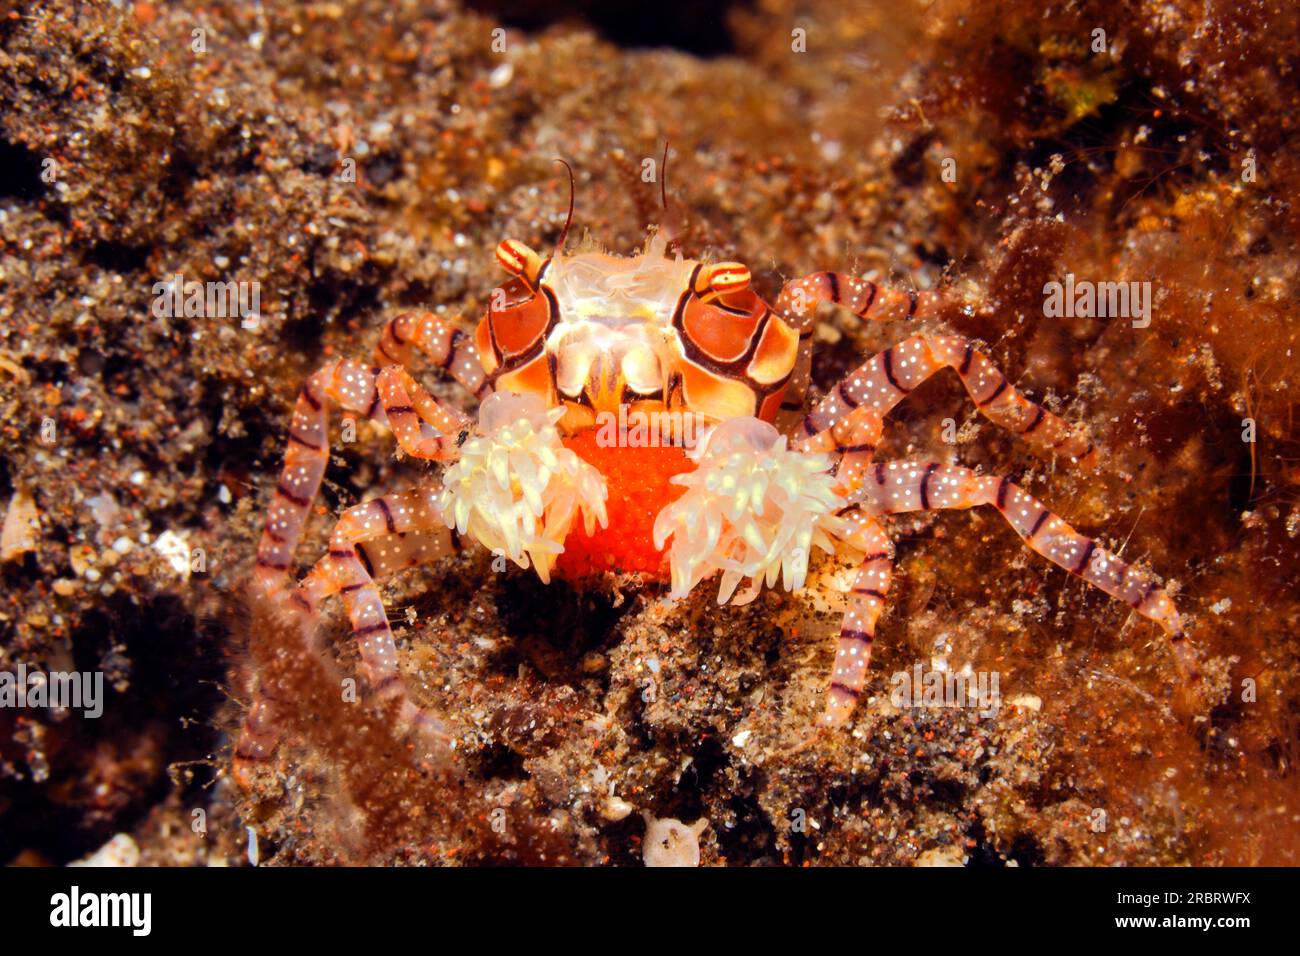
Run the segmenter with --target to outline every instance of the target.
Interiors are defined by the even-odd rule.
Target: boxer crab
[[[653,527],[655,548],[664,549],[673,599],[720,572],[719,603],[749,601],[766,585],[800,590],[813,548],[857,561],[821,719],[827,726],[845,723],[864,688],[875,630],[890,587],[893,551],[880,517],[902,512],[992,505],[1032,550],[1129,605],[1164,628],[1182,666],[1195,667],[1179,615],[1167,594],[1148,576],[1081,534],[1007,479],[932,461],[875,462],[885,417],[902,399],[940,369],[954,369],[982,415],[1046,451],[1087,465],[1098,451],[1057,416],[1025,398],[971,341],[956,335],[918,334],[866,360],[806,411],[815,307],[830,302],[868,321],[916,317],[932,308],[930,294],[891,291],[866,280],[823,272],[787,283],[771,307],[750,288],[750,270],[735,262],[708,264],[668,254],[663,236],[652,236],[642,254],[624,258],[589,249],[544,258],[518,241],[503,241],[495,256],[510,278],[495,291],[473,337],[431,312],[403,314],[386,324],[371,362],[332,361],[305,381],[296,403],[285,458],[258,550],[255,580],[310,625],[328,596],[342,595],[372,695],[393,709],[399,730],[444,748],[452,741],[444,722],[411,700],[377,583],[406,568],[438,560],[473,540],[547,580],[579,518],[586,534],[607,523],[605,476],[562,442],[619,409],[680,412],[700,425],[704,438],[689,452],[694,468],[672,479],[683,491],[660,510]],[[297,586],[287,588],[293,555],[328,461],[329,403],[387,426],[406,456],[445,463],[441,479],[345,509],[331,533],[328,551]],[[418,351],[480,401],[477,420],[429,394],[409,373]],[[272,702],[255,696],[235,756],[238,769],[267,758],[274,743]]]

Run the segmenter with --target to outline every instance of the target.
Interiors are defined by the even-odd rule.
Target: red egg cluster
[[[564,444],[603,474],[608,488],[607,511],[609,524],[588,537],[579,520],[565,541],[565,550],[556,561],[555,576],[568,580],[581,580],[609,571],[640,574],[662,580],[669,579],[665,555],[653,544],[653,525],[660,510],[683,493],[684,489],[669,482],[673,476],[692,470],[695,466],[680,447],[639,447],[607,446],[597,441],[598,430],[589,430],[564,439]]]

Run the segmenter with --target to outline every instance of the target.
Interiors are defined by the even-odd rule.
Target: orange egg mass
[[[693,470],[695,466],[680,447],[628,447],[622,442],[617,446],[606,447],[597,442],[598,430],[588,430],[563,439],[564,445],[601,472],[607,483],[608,497],[606,504],[609,525],[588,537],[579,518],[564,543],[565,551],[558,557],[554,572],[557,577],[572,581],[592,577],[607,571],[637,573],[659,580],[668,580],[669,572],[664,553],[653,547],[653,525],[660,510],[683,493],[685,489],[668,481],[675,475]]]

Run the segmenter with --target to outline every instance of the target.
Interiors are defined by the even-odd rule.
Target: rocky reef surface
[[[110,844],[117,859],[154,864],[277,863],[873,864],[1300,864],[1300,474],[1297,239],[1300,235],[1300,16],[1288,0],[853,4],[775,1],[655,5],[650,16],[591,4],[53,2],[12,4],[0,21],[0,667],[104,674],[103,715],[0,706],[0,861],[62,865]],[[663,214],[644,169],[671,142],[668,189],[687,254],[747,262],[768,297],[787,278],[826,268],[949,293],[955,307],[935,326],[978,338],[1019,388],[1088,429],[1106,452],[1096,476],[1052,465],[978,416],[954,377],[927,382],[893,416],[880,457],[926,455],[1009,474],[1079,528],[1159,574],[1191,620],[1215,695],[1189,720],[1173,708],[1179,678],[1161,632],[1125,607],[1036,558],[992,511],[901,516],[891,522],[899,557],[893,597],[877,633],[874,680],[850,727],[805,745],[826,683],[848,570],[835,560],[814,562],[809,592],[720,609],[707,582],[683,603],[629,577],[552,587],[477,552],[405,576],[384,590],[407,672],[425,704],[454,718],[461,757],[449,773],[418,767],[378,713],[340,699],[337,676],[356,667],[345,619],[331,611],[317,656],[288,641],[244,591],[297,387],[327,357],[370,354],[384,320],[416,306],[474,321],[500,277],[491,251],[506,236],[549,248],[565,223],[568,160],[577,176],[575,233],[631,253]],[[357,442],[336,446],[304,558],[321,552],[330,516],[380,488],[403,488],[425,472],[392,456],[390,438],[364,427]],[[230,779],[230,753],[254,677],[291,692],[277,757],[244,791]],[[897,707],[890,677],[918,665],[999,675],[998,709]],[[827,310],[817,334],[817,390],[909,331]],[[1146,318],[1045,314],[1044,286],[1070,280],[1151,283]],[[257,319],[158,313],[156,287],[175,278],[259,284]]]

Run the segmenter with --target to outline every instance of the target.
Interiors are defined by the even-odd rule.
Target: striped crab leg
[[[883,434],[883,416],[873,408],[863,406],[854,409],[847,415],[834,420],[829,426],[820,431],[808,434],[809,418],[804,419],[800,437],[794,438],[793,447],[806,453],[826,453],[838,458],[836,492],[846,498],[850,497],[861,484]]]
[[[405,453],[415,458],[444,461],[457,457],[459,448],[473,427],[473,421],[466,415],[439,403],[400,366],[390,366],[380,371],[376,383],[385,414],[399,445]],[[434,434],[426,432],[424,425],[432,426]]]
[[[245,792],[251,790],[253,773],[256,766],[270,760],[278,744],[280,737],[276,724],[277,708],[283,704],[275,699],[260,685],[254,689],[252,701],[244,717],[239,736],[233,751],[231,772],[234,780]]]
[[[826,726],[839,726],[849,719],[866,683],[876,625],[884,607],[892,576],[893,547],[876,517],[856,508],[851,508],[840,514],[848,529],[840,540],[864,554],[849,594],[849,601],[840,629],[830,685],[827,692],[822,722]]]
[[[415,731],[441,750],[451,741],[441,722],[412,702],[396,665],[396,647],[376,584],[406,569],[436,561],[461,549],[455,530],[446,528],[436,504],[436,491],[419,491],[373,499],[345,511],[336,527],[328,553],[283,601],[304,634],[315,633],[324,600],[342,593],[360,653],[363,672],[380,705],[397,707],[397,726],[401,732]],[[280,737],[274,726],[277,703],[259,688],[247,713],[233,759],[235,778],[246,788],[252,766],[270,758]]]
[[[930,314],[938,297],[935,293],[887,288],[868,280],[831,272],[817,272],[785,284],[774,305],[774,309],[799,335],[799,349],[794,372],[782,398],[781,411],[787,416],[801,412],[809,380],[817,304],[826,303],[842,306],[861,318],[872,321],[907,319]]]
[[[472,337],[459,329],[451,322],[426,311],[419,311],[399,315],[386,324],[375,351],[373,361],[376,366],[399,365],[410,369],[413,365],[415,351],[419,350],[438,369],[458,382],[473,395],[479,397],[486,386],[486,376]]]
[[[287,580],[293,557],[329,460],[328,414],[327,403],[332,400],[345,410],[383,421],[374,372],[353,360],[340,360],[322,367],[305,382],[299,394],[289,430],[283,470],[274,491],[259,545],[254,577],[263,590],[272,591],[283,587]]]
[[[375,579],[400,568],[435,560],[459,549],[459,541],[445,524],[436,500],[437,488],[379,497],[345,510],[332,534],[327,556],[320,561],[307,580],[317,576],[325,593],[335,589],[343,595],[360,655],[362,668],[373,692],[385,706],[395,706],[398,731],[404,733],[415,731],[444,744],[448,739],[441,722],[414,704],[398,669],[396,645]],[[378,536],[382,543],[366,544]]]
[[[840,629],[832,676],[821,721],[825,726],[837,726],[849,720],[866,682],[877,620],[883,611],[892,576],[893,547],[876,517],[851,505],[838,515],[844,523],[840,541],[864,555],[857,569]],[[846,498],[853,498],[872,465],[871,460],[883,432],[883,417],[876,410],[862,405],[818,433],[795,440],[796,449],[809,453],[825,453],[838,457],[836,492]]]
[[[329,363],[308,379],[299,394],[289,433],[284,469],[278,482],[259,546],[255,577],[264,588],[283,587],[310,509],[328,464],[328,401],[337,402],[342,409],[384,422],[389,421],[383,411],[379,386],[380,367],[398,365],[397,381],[418,398],[392,402],[403,411],[420,411],[420,416],[448,434],[462,429],[469,419],[437,402],[411,380],[403,367],[414,360],[416,348],[474,394],[485,388],[485,377],[471,338],[429,312],[399,315],[386,325],[375,351],[376,366],[368,367],[350,359]],[[413,413],[391,422],[400,437],[420,428]],[[419,457],[446,457],[426,454]]]
[[[858,497],[864,509],[877,515],[929,510],[966,509],[986,504],[996,508],[1031,550],[1133,608],[1138,614],[1155,622],[1166,632],[1181,671],[1187,678],[1196,679],[1200,676],[1195,651],[1186,639],[1183,622],[1172,600],[1149,573],[1139,570],[1079,532],[1005,477],[981,475],[970,469],[936,462],[906,461],[875,464]]]
[[[1095,443],[1076,434],[1065,421],[1022,395],[992,361],[963,336],[916,335],[874,356],[845,377],[814,407],[803,427],[806,433],[821,431],[862,405],[885,414],[935,373],[946,367],[955,370],[974,403],[983,415],[1001,427],[1022,436],[1041,451],[1061,454],[1086,466],[1094,466],[1098,459]]]

